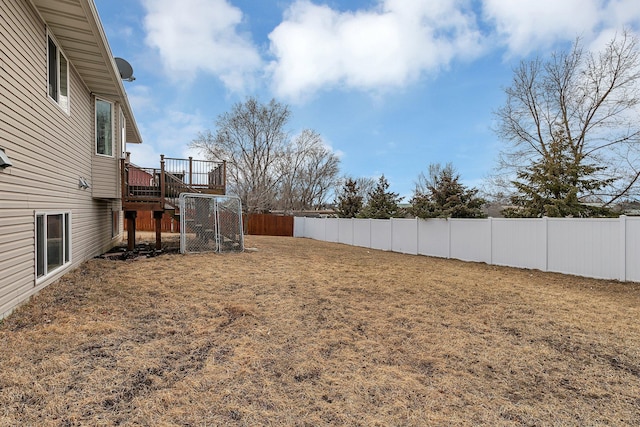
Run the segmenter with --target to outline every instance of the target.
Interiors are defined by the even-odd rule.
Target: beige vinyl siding
[[[93,98],[70,63],[70,114],[66,113],[47,97],[46,26],[32,9],[27,0],[0,1],[0,135],[0,147],[4,148],[14,165],[0,172],[0,272],[0,319],[18,304],[80,263],[110,249],[120,238],[111,239],[111,211],[120,208],[119,191],[119,163],[115,155],[108,164],[94,163],[95,153]],[[35,212],[71,212],[71,265],[58,271],[36,286],[35,275]],[[80,189],[78,183],[81,176],[91,184],[91,189]],[[98,193],[103,200],[92,196],[97,183]],[[113,149],[119,154],[120,140]]]
[[[15,302],[21,295],[29,291],[34,286],[33,275],[33,245],[25,245],[25,241],[33,240],[34,221],[29,219],[29,212],[15,211],[9,216],[2,208],[0,212],[0,255],[0,269],[3,273],[0,279],[0,284],[4,282],[11,283],[11,286],[0,286],[0,307],[8,306]]]
[[[112,103],[112,133],[115,143],[113,149],[113,156],[95,155],[96,150],[95,121],[95,102],[92,102],[93,126],[92,125],[93,137],[93,149],[94,153],[92,162],[93,180],[92,192],[93,196],[97,198],[113,199],[121,197],[119,184],[120,180],[119,165],[119,161],[118,156],[121,151],[119,139],[120,139],[120,134],[116,125],[119,117],[119,109],[117,103]],[[100,99],[111,102],[105,98]]]

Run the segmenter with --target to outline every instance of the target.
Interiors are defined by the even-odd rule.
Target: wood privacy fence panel
[[[374,219],[337,219],[296,217],[294,223],[294,236],[404,253],[450,258],[523,268],[528,268],[598,278],[640,282],[640,218],[622,216],[618,218],[593,219],[553,218],[527,219],[405,219],[378,220]]]
[[[267,214],[248,214],[250,215],[245,215],[244,222],[245,233],[251,235],[289,236],[293,236],[294,221],[292,216],[287,216]]]
[[[153,217],[153,212],[149,211],[138,211],[136,217],[136,231],[155,231],[155,220]],[[165,213],[162,218],[161,227],[161,232],[180,233],[180,221]]]

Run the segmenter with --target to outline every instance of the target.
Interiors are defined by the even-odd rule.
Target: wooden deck
[[[131,250],[135,247],[135,219],[138,211],[152,211],[157,224],[156,231],[156,247],[161,248],[160,233],[162,214],[169,213],[175,216],[179,215],[179,196],[184,193],[196,193],[226,195],[226,163],[203,160],[168,158],[161,155],[160,168],[149,168],[137,166],[129,161],[129,154],[126,159],[121,159],[122,205],[127,221],[128,245]]]
[[[141,167],[129,162],[125,159],[122,160],[122,201],[124,210],[143,211],[161,211],[177,209],[179,196],[183,193],[226,194],[226,163],[200,160],[167,158],[161,155],[160,168],[151,168]]]

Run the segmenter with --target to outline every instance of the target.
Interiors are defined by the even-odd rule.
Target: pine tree
[[[541,201],[529,214],[536,216],[550,214],[561,216],[590,214],[588,209],[578,208],[576,198],[603,202],[608,206],[619,200],[637,195],[640,184],[640,169],[636,166],[640,151],[640,120],[638,120],[640,72],[640,39],[630,30],[624,29],[597,52],[585,48],[578,38],[569,49],[557,51],[546,58],[531,58],[524,60],[515,68],[511,86],[505,88],[506,104],[496,111],[496,132],[506,144],[499,156],[497,184],[500,176],[516,176],[520,182],[535,187],[551,187],[559,182],[547,186],[535,181],[544,173],[552,172],[553,167],[560,165],[574,168],[566,173],[571,189],[558,191],[552,198],[540,192]],[[554,151],[548,145],[555,140],[556,144],[564,146],[563,155],[568,156],[559,162],[548,155]],[[575,182],[576,177],[592,180],[597,191],[586,191],[590,186]],[[566,140],[557,141],[559,128]],[[532,181],[528,178],[533,175],[537,175]],[[547,165],[540,163],[540,157]],[[526,168],[525,174],[518,176]]]
[[[336,211],[339,217],[344,218],[353,218],[357,216],[363,207],[363,198],[359,193],[358,185],[356,181],[351,178],[347,178],[340,193],[336,202]]]
[[[570,143],[563,130],[559,129],[554,133],[554,137],[547,145],[545,153],[528,167],[516,173],[518,180],[513,181],[518,193],[510,198],[513,206],[502,211],[506,217],[580,217],[607,216],[612,214],[609,209],[587,205],[579,200],[578,194],[596,191],[610,184],[612,180],[594,178],[603,168],[584,162],[584,155],[574,152]]]
[[[423,175],[419,178],[419,183],[416,187],[411,203],[410,214],[422,218],[481,218],[485,216],[482,210],[485,200],[477,196],[478,190],[468,188],[459,182],[460,177],[450,163],[443,168],[438,164],[431,164],[429,168],[429,179]]]
[[[397,195],[399,194],[388,191],[389,185],[383,174],[379,179],[379,180],[376,186],[368,195],[368,203],[362,210],[358,216],[362,218],[386,219],[403,216],[398,204],[403,199]]]

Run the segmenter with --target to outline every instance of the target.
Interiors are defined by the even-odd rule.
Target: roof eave
[[[142,139],[129,102],[119,71],[112,53],[98,14],[97,9],[93,0],[81,0],[81,4],[86,11],[87,15],[92,18],[88,21],[101,41],[98,45],[100,47],[103,58],[108,65],[109,72],[117,88],[118,97],[123,109],[124,114],[127,121],[127,143],[141,143]]]
[[[61,47],[89,90],[96,95],[120,102],[127,122],[126,131],[126,143],[141,143],[142,139],[118,69],[110,48],[95,5],[94,0],[31,0],[33,5],[56,38]]]

